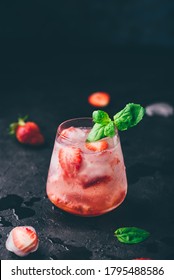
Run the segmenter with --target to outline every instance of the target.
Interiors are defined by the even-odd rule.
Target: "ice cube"
[[[153,104],[152,104],[146,107],[146,114],[149,116],[159,115],[160,116],[167,117],[173,115],[174,111],[174,108],[170,105],[166,103],[155,103]]]
[[[116,134],[115,136],[111,138],[112,137],[107,137],[106,140],[108,144],[108,148],[111,149],[115,148],[118,144],[119,139],[118,138]]]
[[[87,133],[85,129],[78,128],[71,126],[73,127],[70,127],[66,129],[64,129],[61,133],[62,138],[64,138],[71,141],[80,142],[85,140],[86,139],[86,135]]]

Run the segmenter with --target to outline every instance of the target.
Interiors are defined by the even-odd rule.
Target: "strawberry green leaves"
[[[150,235],[150,233],[142,229],[135,227],[123,227],[125,228],[120,228],[115,231],[115,235],[117,238],[121,243],[132,244],[140,243],[141,242],[148,238]]]
[[[26,116],[22,117],[24,118],[20,117],[18,118],[18,122],[12,123],[10,124],[9,129],[9,135],[15,136],[16,130],[19,125],[22,126],[26,125],[25,124],[25,122],[28,118],[27,114]]]
[[[113,137],[116,133],[116,129],[121,130],[126,130],[130,127],[132,127],[138,124],[142,119],[144,115],[145,111],[145,110],[141,105],[132,103],[130,103],[125,106],[125,108],[116,114],[115,114],[113,118],[115,120],[111,120],[108,114],[102,110],[94,111],[92,117],[95,124],[88,135],[87,140],[87,142],[91,142],[99,140],[106,137]]]
[[[117,113],[114,117],[114,124],[116,125],[117,129],[122,131],[123,130],[127,130],[127,129],[136,125],[141,121],[144,115],[145,111],[145,109],[141,106],[138,104],[130,103],[126,105],[124,109]]]

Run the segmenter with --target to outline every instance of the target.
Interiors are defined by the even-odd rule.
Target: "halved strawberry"
[[[110,101],[110,95],[108,93],[104,92],[96,92],[92,94],[88,97],[88,102],[92,105],[96,107],[103,107],[108,105]]]
[[[66,176],[71,178],[76,176],[81,165],[82,160],[81,149],[76,147],[64,147],[59,150],[59,156],[58,154],[59,160],[59,162],[62,169],[63,169]]]
[[[85,144],[86,148],[92,151],[98,152],[106,150],[108,147],[108,143],[104,140],[100,140],[102,141],[90,142],[86,142]]]

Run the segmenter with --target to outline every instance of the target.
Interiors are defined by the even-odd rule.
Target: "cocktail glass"
[[[56,137],[49,170],[46,189],[48,197],[53,204],[59,208],[64,210],[72,214],[89,217],[92,216],[98,216],[113,210],[121,204],[125,198],[127,191],[127,181],[123,156],[119,136],[116,130],[116,135],[112,138],[107,137],[98,141],[107,141],[107,148],[100,151],[94,151],[87,148],[86,143],[86,138],[92,127],[93,123],[91,118],[79,118],[68,120],[59,125]]]

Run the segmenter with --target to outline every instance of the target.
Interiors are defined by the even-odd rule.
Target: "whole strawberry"
[[[25,118],[20,118],[19,117],[18,122],[10,124],[10,135],[15,135],[18,141],[23,144],[32,145],[34,146],[41,145],[44,143],[44,137],[41,132],[39,126],[34,122],[26,122],[28,116],[23,117]]]

